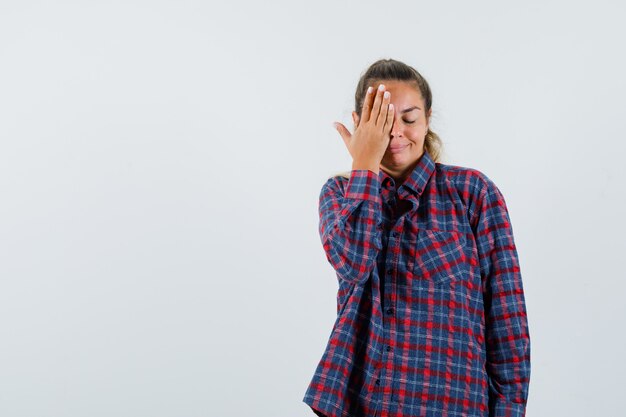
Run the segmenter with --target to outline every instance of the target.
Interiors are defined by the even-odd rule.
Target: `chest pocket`
[[[413,284],[419,286],[429,286],[433,284],[437,286],[442,286],[456,279],[463,279],[468,273],[469,265],[466,250],[466,235],[460,232],[420,229],[417,232],[417,239],[411,242],[409,253],[408,268],[413,274]]]

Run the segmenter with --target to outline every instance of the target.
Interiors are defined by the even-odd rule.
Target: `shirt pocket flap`
[[[414,284],[422,286],[428,286],[432,283],[439,286],[458,278],[463,278],[468,272],[467,256],[465,251],[466,239],[465,234],[459,232],[438,230],[420,229],[417,234],[417,239],[412,246],[410,262],[410,269],[413,274]]]

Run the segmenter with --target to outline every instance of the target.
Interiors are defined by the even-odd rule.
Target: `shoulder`
[[[499,193],[499,189],[493,180],[481,170],[474,168],[456,165],[447,164],[436,162],[436,170],[439,178],[458,190],[463,195],[473,196],[476,198],[483,198],[487,194],[494,193]]]
[[[340,172],[335,172],[331,175],[329,175],[323,180],[320,191],[320,198],[327,197],[333,195],[343,194],[351,177],[351,171],[344,171]]]
[[[364,188],[377,188],[376,184],[379,180],[379,176],[371,171],[366,169],[358,169],[360,170],[355,170],[336,172],[332,175],[326,178],[325,182],[323,183],[321,192],[323,193],[330,190],[335,191],[346,191],[351,184],[353,188],[363,189]]]
[[[460,199],[467,210],[471,222],[475,222],[478,215],[486,210],[496,207],[502,207],[506,211],[506,201],[498,186],[489,176],[479,169],[455,165],[436,163],[436,168],[439,180],[443,183],[442,187],[455,193]]]
[[[324,183],[323,187],[327,187],[332,186],[336,188],[338,187],[343,188],[349,181],[351,177],[352,171],[343,171],[341,172],[337,172],[327,178],[325,183]]]

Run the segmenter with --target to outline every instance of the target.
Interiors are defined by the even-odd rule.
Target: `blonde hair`
[[[372,63],[361,76],[357,85],[355,96],[355,110],[357,114],[361,114],[363,103],[367,89],[370,85],[375,87],[377,82],[388,80],[404,81],[411,84],[419,90],[424,100],[425,106],[424,111],[427,115],[432,106],[432,93],[429,85],[426,80],[416,69],[402,62],[392,59],[382,59]],[[430,123],[428,130],[425,136],[424,145],[425,150],[429,153],[434,162],[441,162],[443,145],[441,138],[434,132],[430,128]],[[349,179],[351,171],[343,171],[336,173],[330,177],[342,176]]]

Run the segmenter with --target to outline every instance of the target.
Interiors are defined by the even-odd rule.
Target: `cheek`
[[[420,125],[409,127],[406,131],[407,134],[413,137],[417,137],[424,136],[426,133],[426,126],[423,124],[418,124]]]

